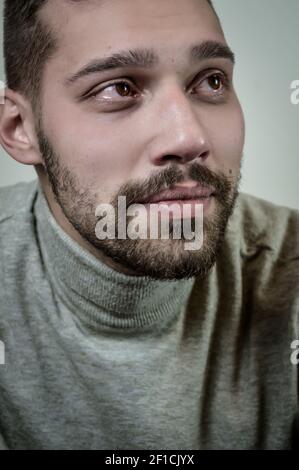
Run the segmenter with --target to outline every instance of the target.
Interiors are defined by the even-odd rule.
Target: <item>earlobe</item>
[[[4,102],[1,106],[0,119],[0,142],[5,151],[15,160],[26,165],[37,165],[42,163],[42,159],[40,154],[35,135],[33,114],[29,103],[23,96],[7,88],[5,90]]]

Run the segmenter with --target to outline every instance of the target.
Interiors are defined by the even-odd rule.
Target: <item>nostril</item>
[[[177,155],[165,155],[163,158],[164,161],[175,160],[181,160],[181,157]]]
[[[209,154],[209,151],[207,151],[203,152],[203,153],[199,155],[199,159],[200,157],[203,161],[207,159]]]
[[[179,162],[186,161],[190,161],[194,159],[199,158],[203,161],[206,160],[209,154],[209,151],[205,151],[201,153],[196,155],[197,154],[191,153],[185,153],[174,155],[176,154],[169,154],[163,155],[162,159],[161,159],[163,162],[168,161],[175,161]]]

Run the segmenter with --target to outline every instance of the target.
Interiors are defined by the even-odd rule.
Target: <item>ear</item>
[[[34,117],[30,103],[20,94],[6,87],[4,93],[4,98],[1,103],[0,120],[0,142],[3,147],[10,156],[17,161],[26,165],[33,165],[44,164],[40,153],[35,131]]]

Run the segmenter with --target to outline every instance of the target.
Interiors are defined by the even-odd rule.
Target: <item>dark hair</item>
[[[48,25],[38,16],[38,12],[46,4],[48,0],[5,0],[4,7],[4,61],[7,86],[13,90],[18,91],[25,95],[31,101],[34,110],[38,104],[38,101],[44,66],[46,62],[56,50],[57,46],[55,35]],[[74,3],[83,0],[67,0]],[[211,0],[207,0],[213,9]]]
[[[56,48],[55,45],[55,36],[49,29],[48,25],[43,23],[37,14],[41,8],[48,0],[5,0],[4,9],[4,48],[3,52],[6,78],[6,85],[13,90],[18,91],[25,95],[32,102],[33,106],[37,105],[39,94],[43,68],[47,60]]]

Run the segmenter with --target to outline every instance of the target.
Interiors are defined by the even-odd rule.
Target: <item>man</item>
[[[226,41],[219,20],[209,0],[116,0],[105,2],[98,0],[6,0],[4,48],[7,84],[0,124],[1,145],[19,163],[34,165],[38,175],[38,182],[5,188],[0,191],[1,271],[1,339],[5,349],[5,360],[0,369],[0,433],[4,449],[287,449],[295,445],[298,404],[298,372],[295,349],[298,337],[299,213],[238,192],[244,140],[244,117],[233,86],[234,55]],[[177,207],[168,213],[169,238],[124,236],[119,217],[121,197],[125,197],[125,210],[135,203],[144,208],[139,221],[148,235],[150,209],[160,209],[157,223],[161,229],[171,202],[177,201]],[[177,222],[190,222],[194,234],[203,229],[200,247],[186,250],[187,234],[174,238]],[[108,206],[115,210],[116,237],[103,237],[103,215]],[[134,221],[133,212],[125,214],[125,229]]]

